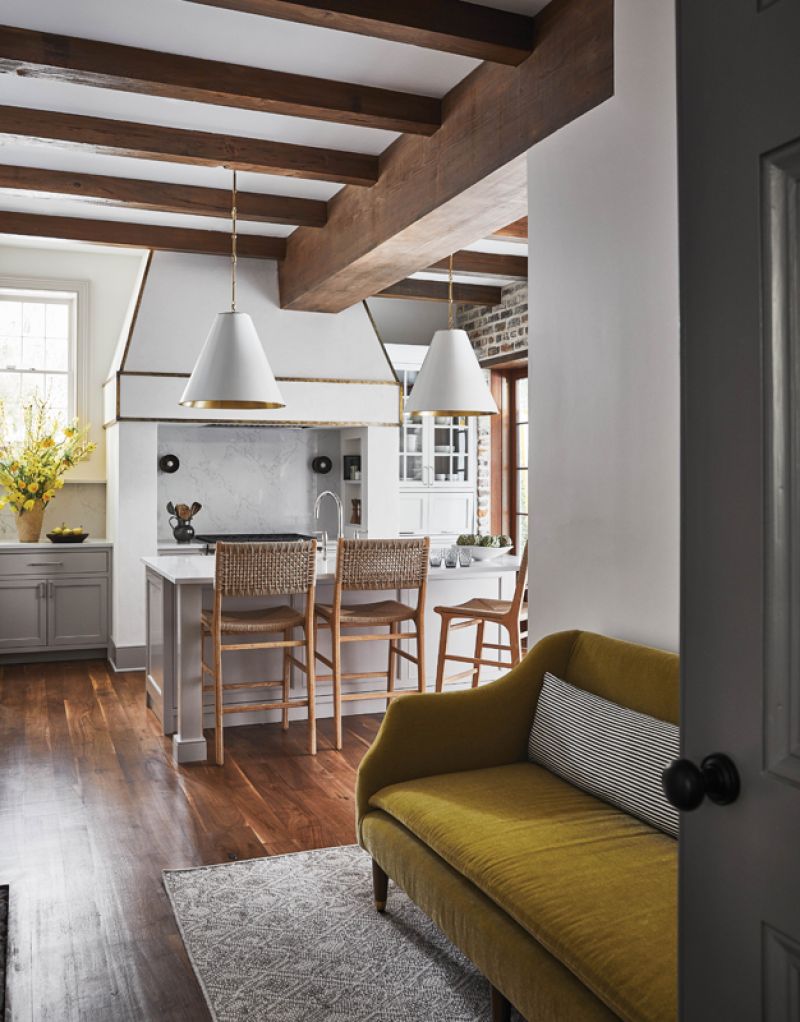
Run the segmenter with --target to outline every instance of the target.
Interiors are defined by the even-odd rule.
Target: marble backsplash
[[[105,538],[106,530],[106,483],[67,483],[45,510],[43,534],[50,529],[63,523],[74,527],[81,526],[95,538]],[[0,541],[17,540],[17,532],[15,516],[7,506],[0,511]]]
[[[158,472],[158,537],[160,541],[172,539],[172,535],[165,506],[170,501],[190,504],[195,500],[204,506],[192,524],[198,533],[245,533],[293,531],[307,533],[313,532],[313,506],[317,491],[316,478],[311,469],[311,460],[319,453],[329,453],[323,432],[308,429],[176,426],[159,426],[158,455],[175,454],[180,460],[180,469],[174,474]]]

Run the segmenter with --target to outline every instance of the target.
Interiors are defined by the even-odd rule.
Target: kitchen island
[[[213,606],[214,556],[194,553],[143,557],[146,574],[146,668],[147,704],[160,720],[164,734],[173,735],[173,757],[179,763],[202,761],[208,757],[203,728],[213,726],[213,693],[203,691],[201,672],[201,610]],[[503,556],[454,569],[430,568],[425,617],[425,655],[427,689],[434,688],[440,619],[434,611],[435,606],[457,604],[474,597],[512,598],[520,558]],[[225,659],[225,682],[280,677],[277,651],[256,653],[229,653]],[[386,670],[387,642],[350,644],[344,655],[343,671]],[[317,601],[331,603],[335,572],[335,557],[332,552],[326,560],[320,555],[317,562]],[[278,721],[281,711],[233,714],[226,726]],[[331,682],[321,681],[317,693],[317,716],[326,717],[332,714]],[[474,638],[473,628],[451,633],[449,648],[471,654]],[[381,713],[387,704],[380,700],[346,702],[346,713]],[[396,690],[416,691],[417,680],[402,657]],[[381,593],[347,592],[345,602],[365,602],[390,596],[385,590]],[[329,634],[320,630],[320,651],[329,655]],[[363,681],[344,681],[343,692],[357,692]],[[482,668],[481,681],[498,676],[502,670]],[[292,602],[289,597],[260,600],[262,605]],[[305,684],[301,671],[292,676],[292,688]],[[398,590],[394,598],[409,601],[409,595]],[[295,710],[292,718],[303,719],[304,710]],[[226,701],[237,698],[236,690],[226,693]],[[327,669],[318,662],[317,671],[327,675]],[[499,641],[487,633],[487,642]],[[253,599],[240,603],[253,607]],[[464,687],[468,679],[453,684]]]

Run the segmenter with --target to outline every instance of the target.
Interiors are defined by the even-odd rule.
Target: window
[[[520,553],[528,537],[529,488],[528,399],[528,364],[514,364],[492,368],[491,386],[500,414],[492,418],[490,428],[490,488],[491,532],[504,533],[512,537],[516,551]]]
[[[12,416],[35,395],[46,399],[53,414],[63,423],[78,414],[78,341],[79,305],[85,285],[76,285],[69,290],[40,286],[4,286],[6,282],[0,279],[0,398]]]
[[[512,490],[511,510],[512,514],[511,528],[516,550],[521,553],[528,536],[528,484],[529,476],[528,465],[529,461],[528,440],[528,379],[526,370],[525,375],[515,375],[512,382],[511,407],[510,419],[513,430],[512,444],[513,456],[511,460]]]

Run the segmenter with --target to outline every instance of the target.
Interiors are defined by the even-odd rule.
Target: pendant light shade
[[[217,315],[180,401],[181,406],[212,409],[274,409],[284,407],[285,404],[252,320],[248,314],[236,311],[237,235],[236,174],[234,170],[232,191],[231,278],[231,310]]]
[[[463,416],[497,414],[498,409],[489,389],[467,333],[454,327],[453,280],[453,255],[449,259],[448,302],[448,329],[436,331],[404,409],[407,415],[432,414],[451,416]]]
[[[498,409],[485,380],[483,371],[478,362],[467,333],[463,330],[447,329],[436,331],[427,354],[405,405],[405,412],[410,415],[431,414],[454,416],[485,415],[497,413]]]
[[[283,407],[285,404],[251,318],[248,314],[230,310],[217,315],[180,401],[181,405],[195,408],[244,409],[271,409]]]

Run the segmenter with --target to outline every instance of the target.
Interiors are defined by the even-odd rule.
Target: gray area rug
[[[187,870],[164,871],[164,882],[186,947],[214,1018],[222,1022],[447,1022],[485,1022],[490,1016],[488,985],[471,964],[403,893],[390,883],[388,912],[380,916],[373,908],[370,858],[355,845]]]

